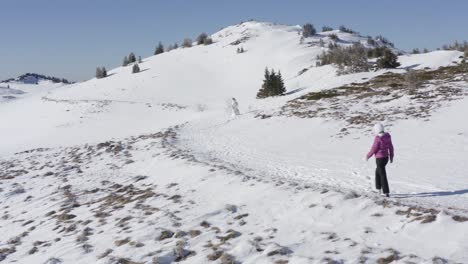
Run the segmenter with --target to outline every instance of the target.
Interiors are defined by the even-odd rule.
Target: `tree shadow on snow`
[[[410,65],[405,67],[399,67],[399,69],[411,70],[421,65],[419,64],[412,64],[414,65]]]
[[[298,88],[287,92],[283,94],[286,95],[290,95],[301,91],[305,89],[305,87],[301,87],[303,88]]]
[[[468,193],[468,189],[462,189],[464,190],[450,191],[432,192],[428,192],[409,194],[396,194],[392,195],[392,197],[397,198],[403,198],[401,199],[408,198],[412,198],[429,197],[444,196],[461,195],[466,194]]]

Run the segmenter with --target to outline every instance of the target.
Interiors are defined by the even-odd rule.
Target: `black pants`
[[[377,166],[375,174],[375,179],[376,189],[383,189],[383,193],[386,194],[390,193],[389,188],[385,166],[386,166],[389,160],[388,157],[386,158],[377,158],[376,161]]]

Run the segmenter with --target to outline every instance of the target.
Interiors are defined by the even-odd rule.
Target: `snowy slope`
[[[399,57],[400,64],[401,62],[403,67],[414,69],[422,69],[426,68],[435,69],[442,66],[447,66],[452,65],[457,62],[459,62],[463,54],[457,51],[434,51],[427,54],[419,54],[403,55]]]
[[[425,103],[406,94],[387,104],[374,106],[373,101],[340,102],[350,109],[339,114],[345,119],[325,118],[301,118],[278,114],[288,102],[307,94],[354,83],[363,83],[386,72],[403,73],[409,68],[421,69],[455,65],[460,61],[461,52],[439,51],[425,54],[400,56],[401,68],[338,76],[333,66],[314,67],[316,56],[326,50],[318,45],[320,37],[327,44],[331,33],[337,34],[341,45],[350,45],[357,40],[367,45],[367,38],[337,31],[320,33],[300,43],[300,27],[254,22],[248,22],[226,28],[212,35],[215,44],[174,50],[144,59],[139,74],[131,74],[131,66],[110,70],[108,77],[51,89],[0,105],[0,172],[3,215],[0,230],[6,234],[1,241],[3,250],[0,256],[18,263],[53,263],[54,259],[69,263],[169,263],[182,254],[186,263],[208,263],[220,253],[215,263],[229,263],[230,256],[243,263],[319,263],[371,263],[395,260],[419,263],[463,262],[467,260],[468,214],[467,148],[468,128],[463,120],[467,105],[465,81],[461,79],[446,86],[456,86],[458,94],[431,105],[429,117],[416,119],[409,115],[388,120],[396,149],[395,163],[387,166],[393,198],[385,201],[372,192],[374,163],[363,161],[373,139],[367,127],[355,127],[346,136],[335,136],[344,128],[349,128],[346,119],[355,111],[374,111]],[[260,100],[254,98],[261,85],[265,67],[281,70],[288,92],[285,96]],[[232,97],[238,98],[242,115],[234,119],[230,117],[227,101]],[[442,84],[434,83],[426,88],[431,95]],[[335,107],[323,100],[322,105],[328,109]],[[246,52],[239,54],[235,51],[242,46]],[[188,232],[177,237],[170,232]]]
[[[207,46],[197,46],[187,49],[182,48],[145,59],[139,67],[143,70],[138,74],[131,74],[131,67],[120,67],[109,71],[109,77],[104,79],[93,79],[86,82],[74,84],[53,92],[47,98],[53,100],[67,100],[76,112],[64,104],[59,105],[34,99],[25,104],[41,104],[37,108],[51,108],[45,112],[57,114],[44,116],[42,112],[32,113],[22,110],[22,102],[1,111],[2,119],[8,121],[9,126],[4,128],[5,135],[16,135],[19,142],[28,142],[27,147],[39,147],[49,144],[43,137],[65,138],[59,145],[66,141],[72,144],[93,140],[102,140],[109,137],[109,132],[104,136],[100,136],[98,132],[88,133],[74,133],[66,130],[75,130],[69,123],[77,123],[82,131],[95,130],[92,122],[85,122],[81,119],[95,120],[99,126],[106,126],[105,121],[112,128],[120,127],[124,124],[130,124],[122,129],[108,129],[118,137],[133,135],[132,129],[143,132],[153,131],[155,127],[167,127],[166,121],[154,116],[148,115],[147,111],[163,113],[156,109],[146,109],[146,105],[157,106],[172,104],[188,109],[194,116],[185,115],[190,119],[199,116],[199,110],[224,114],[227,100],[231,97],[239,98],[242,109],[251,110],[267,107],[280,107],[285,101],[308,91],[325,89],[377,75],[379,73],[366,73],[336,77],[335,70],[332,66],[314,67],[317,55],[323,52],[325,48],[300,43],[299,27],[275,25],[267,23],[247,22],[242,24],[228,27],[213,35],[214,44]],[[265,67],[281,70],[287,84],[288,91],[297,92],[290,96],[274,100],[257,101],[255,96],[261,84]],[[28,130],[29,124],[15,122],[17,115],[28,116],[38,125],[46,127],[48,133],[39,133],[18,138],[17,131]],[[108,105],[123,110],[127,107],[138,108],[135,113],[128,111],[128,120],[125,113],[117,115],[105,110]],[[12,141],[0,143],[2,152],[24,149]],[[96,115],[86,109],[97,107],[104,108],[101,114]],[[242,54],[237,54],[236,49],[241,46],[247,51]],[[163,115],[172,115],[175,111],[166,111]],[[134,121],[134,115],[145,118]],[[238,45],[230,45],[238,41],[242,42]],[[303,69],[309,70],[298,76]],[[342,35],[350,37],[348,32]],[[123,119],[116,120],[116,116]],[[363,40],[368,38],[359,37]]]

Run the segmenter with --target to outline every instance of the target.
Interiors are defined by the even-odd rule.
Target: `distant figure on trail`
[[[394,150],[390,134],[385,132],[383,124],[377,123],[374,127],[375,138],[372,147],[370,151],[366,156],[367,160],[375,154],[377,167],[375,174],[375,183],[376,189],[380,190],[387,197],[389,197],[389,188],[385,166],[387,165],[388,161],[393,162]]]
[[[233,97],[231,101],[232,113],[232,117],[236,117],[236,116],[240,115],[239,108],[238,109],[238,104],[237,100]]]

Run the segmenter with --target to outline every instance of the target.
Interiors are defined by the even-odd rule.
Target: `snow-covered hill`
[[[70,83],[67,79],[63,78],[59,78],[51,76],[47,76],[42,74],[32,73],[26,73],[15,78],[11,78],[0,82],[1,83],[7,84],[12,83],[35,84],[39,84],[39,82],[44,81],[50,81],[54,83],[57,83],[70,84]]]
[[[34,94],[42,93],[43,94],[51,90],[70,84],[69,80],[37,74],[32,73],[28,73],[15,78],[13,78],[6,80],[0,82],[0,103],[2,102],[9,101],[13,99],[17,99]]]
[[[3,215],[0,224],[2,234],[0,260],[21,263],[155,263],[182,261],[186,263],[375,263],[405,262],[424,263],[465,262],[467,258],[468,219],[467,143],[468,127],[463,120],[467,105],[467,83],[461,61],[462,52],[438,51],[424,54],[400,56],[401,68],[337,76],[335,66],[316,67],[316,57],[326,49],[332,33],[338,37],[337,45],[349,45],[357,41],[369,46],[367,37],[336,31],[323,32],[301,41],[300,27],[256,22],[247,22],[225,28],[211,35],[215,44],[181,48],[144,59],[139,73],[132,75],[130,66],[109,70],[108,77],[65,86],[0,105],[0,172]],[[387,166],[392,198],[383,200],[373,190],[374,163],[363,160],[373,138],[369,128],[378,120],[388,124],[396,149],[395,163]],[[255,96],[262,83],[265,67],[281,70],[287,89],[286,96],[258,100]],[[410,90],[404,83],[407,69],[415,69],[424,81],[422,86]],[[238,99],[242,115],[232,119],[227,104],[231,96]],[[242,46],[244,53],[236,52]],[[377,40],[375,45],[385,45]]]

